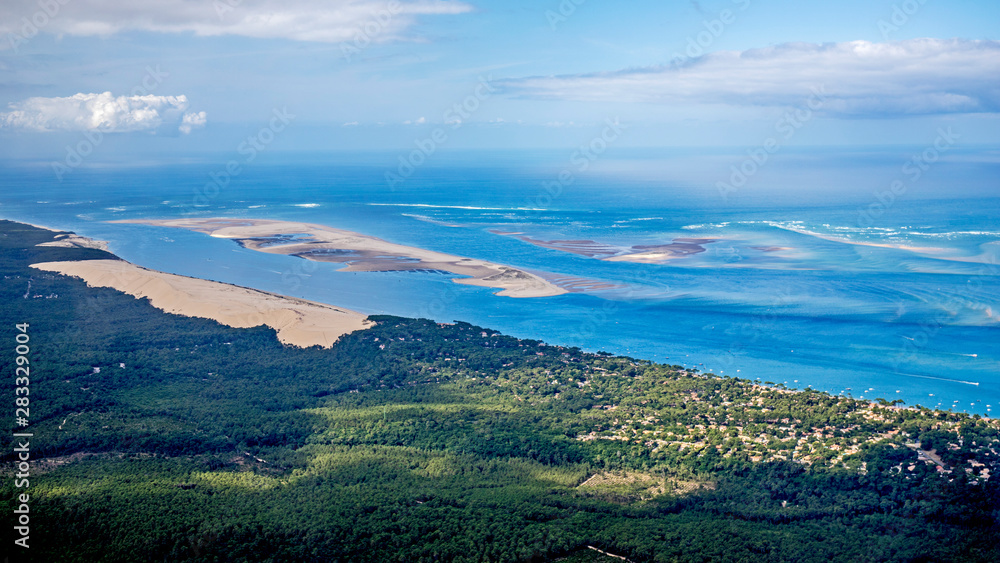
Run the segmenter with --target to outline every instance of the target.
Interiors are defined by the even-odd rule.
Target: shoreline
[[[108,287],[140,299],[147,298],[151,305],[165,312],[190,317],[206,318],[234,328],[248,328],[266,325],[276,330],[278,340],[284,344],[303,348],[317,345],[328,349],[343,335],[374,326],[374,322],[367,320],[367,315],[344,308],[225,283],[166,273],[141,267],[116,257],[116,259],[45,262],[31,264],[30,268],[80,278],[90,287]],[[67,244],[42,243],[38,246],[62,246],[92,248],[98,242],[75,234],[66,236]],[[58,233],[55,229],[31,225]]]
[[[520,298],[558,296],[569,292],[539,275],[511,266],[394,243],[368,235],[318,224],[262,219],[208,218],[202,219],[117,220],[110,223],[135,224],[176,228],[202,233],[217,238],[231,239],[244,248],[265,253],[287,255],[313,261],[340,264],[338,272],[436,270],[463,277],[451,279],[455,283],[500,289],[496,295]]]
[[[57,240],[39,244],[36,246],[51,247],[76,248],[87,248],[101,250],[110,253],[108,241],[99,240],[79,235],[73,232],[42,225],[31,223],[17,219],[3,219],[32,227],[60,234],[56,235]]]
[[[629,262],[645,264],[666,264],[673,260],[680,259],[705,252],[707,245],[721,241],[719,239],[702,237],[693,238],[689,237],[674,238],[669,242],[661,244],[622,246],[590,240],[544,240],[533,238],[520,231],[505,231],[497,229],[489,229],[488,232],[501,236],[511,237],[535,246],[582,256],[593,259],[610,262]]]
[[[147,298],[154,307],[168,313],[210,319],[233,328],[248,328],[265,325],[275,329],[279,340],[285,344],[304,348],[316,345],[329,349],[342,335],[374,326],[366,315],[343,308],[224,283],[166,273],[147,269],[122,260],[86,260],[78,261],[32,263],[31,268],[79,278],[92,287],[109,287],[138,298]]]
[[[234,328],[249,328],[266,325],[276,330],[278,338],[283,344],[299,347],[320,346],[328,349],[343,335],[372,327],[376,324],[368,319],[368,315],[344,308],[227,283],[167,273],[138,266],[115,256],[115,259],[31,263],[30,268],[80,278],[91,287],[110,287],[139,299],[148,298],[153,306],[164,312],[191,317],[206,318]],[[879,404],[877,400],[850,399],[876,407],[898,410],[949,412],[953,411],[918,404],[897,406]],[[848,399],[830,392],[810,389],[792,389],[758,383],[750,379],[737,377],[753,386],[789,393],[818,392],[837,399]],[[68,232],[67,238],[73,237],[74,247],[95,248],[86,243],[103,243]],[[457,283],[489,286],[476,280],[467,278],[453,280]],[[61,230],[27,223],[22,224],[57,233],[66,233]],[[719,374],[699,371],[689,375],[723,377]],[[984,420],[994,420],[987,414],[979,414]],[[55,246],[50,243],[42,243],[36,246]]]

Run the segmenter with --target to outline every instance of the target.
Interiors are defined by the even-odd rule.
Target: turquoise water
[[[904,153],[795,155],[724,199],[713,182],[733,157],[637,154],[585,172],[571,169],[572,183],[552,187],[568,163],[560,154],[471,154],[442,159],[419,170],[403,184],[390,188],[383,177],[398,155],[301,155],[254,164],[221,188],[205,190],[211,172],[221,170],[225,161],[198,160],[185,164],[79,168],[59,183],[44,164],[4,166],[0,216],[66,230],[109,241],[113,252],[142,266],[331,303],[360,311],[473,322],[519,336],[688,366],[717,373],[872,398],[992,415],[1000,406],[1000,173],[990,159],[946,163],[890,200],[886,194]],[[492,289],[455,284],[440,273],[342,273],[336,266],[242,249],[233,242],[177,229],[105,223],[117,219],[230,216],[304,221],[357,231],[395,242],[547,272],[583,291],[555,297],[520,299],[495,296]],[[582,241],[605,252],[670,242],[678,238],[708,239],[701,252],[662,264],[609,262],[524,241]]]

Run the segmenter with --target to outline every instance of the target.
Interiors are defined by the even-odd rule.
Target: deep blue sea
[[[520,337],[687,366],[712,372],[869,399],[878,398],[987,415],[1000,410],[1000,153],[994,150],[957,151],[916,174],[903,166],[914,151],[899,148],[864,151],[790,151],[769,163],[736,189],[719,188],[746,157],[723,151],[622,151],[583,169],[564,152],[475,152],[432,155],[403,180],[390,187],[385,173],[398,170],[399,153],[283,154],[241,163],[240,173],[225,178],[225,163],[239,155],[195,156],[169,163],[123,162],[81,166],[57,179],[48,162],[6,163],[0,167],[0,216],[108,240],[112,252],[140,266],[236,284],[338,305],[364,312],[467,321]],[[455,284],[446,275],[430,273],[341,273],[336,266],[242,249],[231,241],[176,229],[106,223],[110,220],[221,216],[304,221],[357,231],[395,242],[548,273],[582,291],[556,297],[521,299],[496,296],[491,289]],[[525,242],[523,238],[541,241],[583,241],[610,250],[669,243],[678,238],[711,239],[702,252],[660,264],[610,262]]]

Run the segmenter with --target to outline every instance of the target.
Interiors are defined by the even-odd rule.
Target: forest
[[[37,262],[115,258],[102,250],[40,246],[61,234],[0,220],[0,301],[10,434],[30,432],[30,485],[18,487],[17,437],[4,452],[3,492],[8,504],[7,549],[12,561],[73,562],[192,561],[492,562],[885,561],[1000,561],[1000,423],[973,415],[858,400],[523,339],[458,321],[448,323],[374,315],[375,327],[344,336],[331,349],[284,347],[270,328],[234,329],[209,320],[166,314],[143,300],[28,267]],[[30,548],[16,545],[16,513],[21,494],[30,494]],[[18,333],[30,336],[26,365],[17,362]],[[31,405],[28,426],[16,424],[15,407]]]

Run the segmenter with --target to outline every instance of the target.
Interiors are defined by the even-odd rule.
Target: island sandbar
[[[231,239],[245,248],[261,252],[294,256],[308,260],[341,264],[340,271],[366,272],[405,271],[438,271],[468,277],[452,280],[456,283],[500,289],[498,295],[514,297],[539,297],[560,295],[568,292],[538,275],[510,266],[403,245],[359,233],[317,224],[260,219],[206,218],[202,219],[124,220],[112,222],[179,228],[207,234],[214,237]]]
[[[650,245],[635,245],[628,247],[613,245],[591,240],[544,240],[533,238],[522,233],[490,229],[491,233],[503,236],[510,236],[533,245],[605,261],[616,262],[661,263],[705,252],[705,245],[719,241],[717,239],[705,238],[675,238],[669,243]]]

